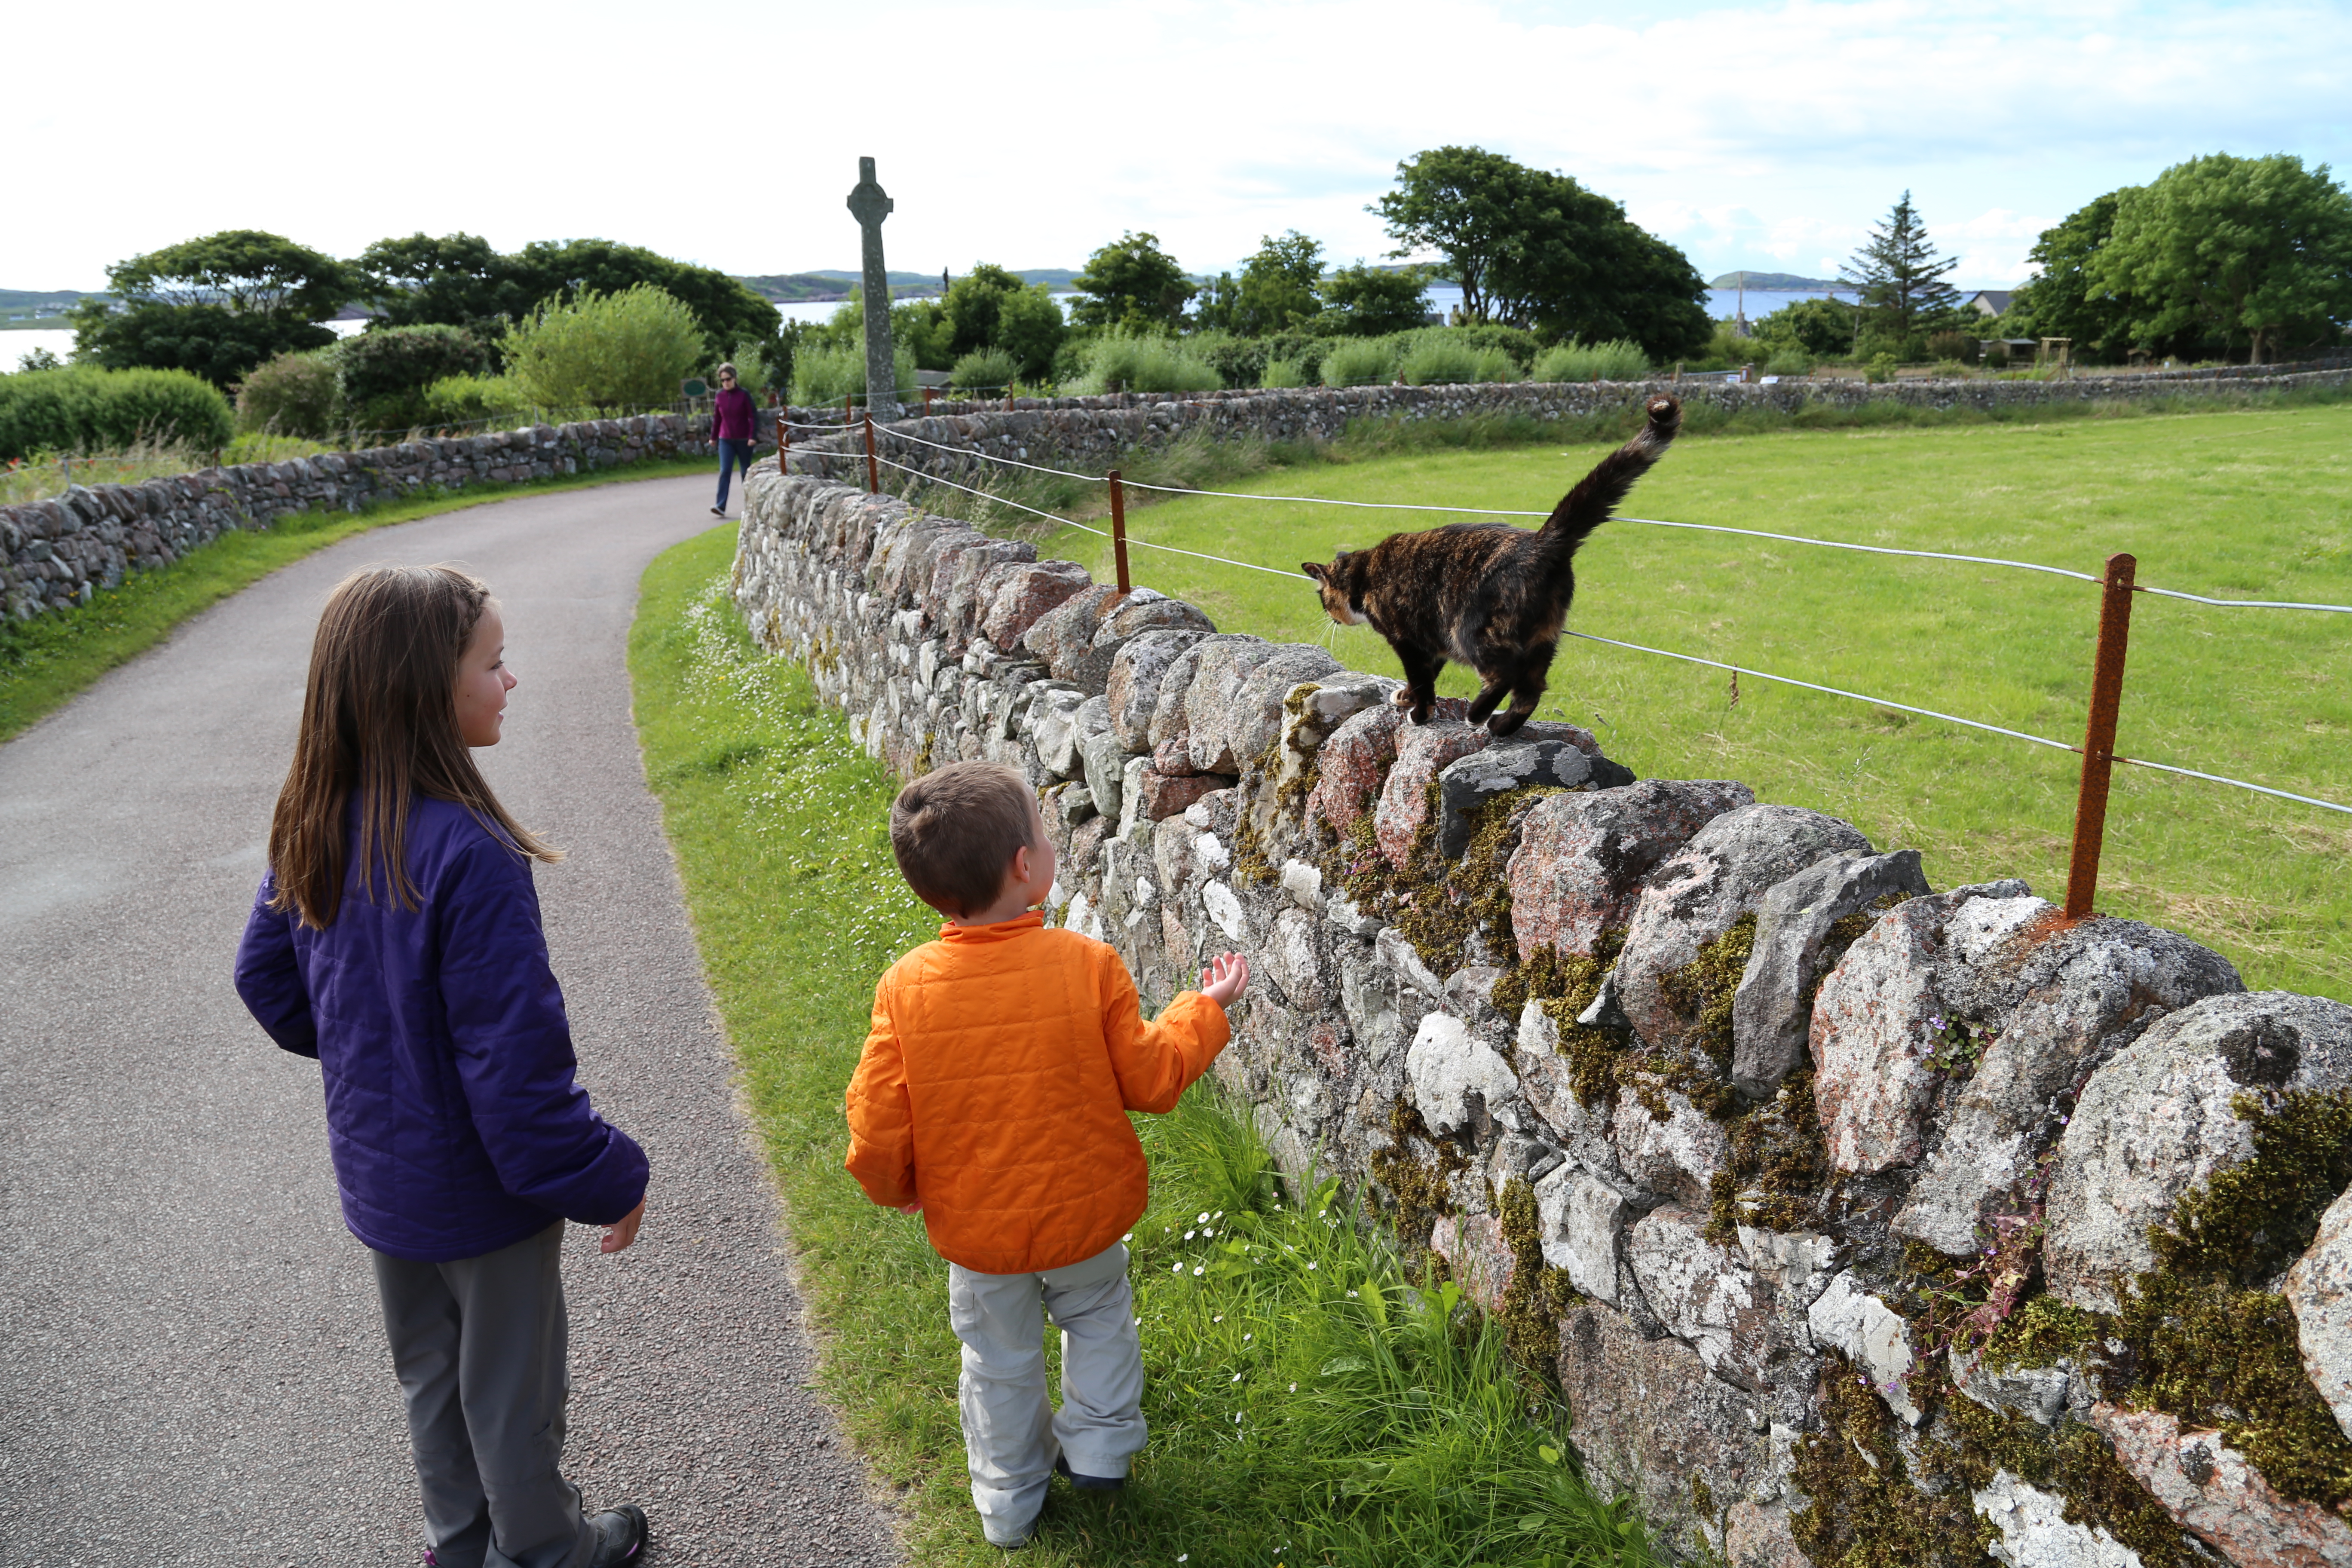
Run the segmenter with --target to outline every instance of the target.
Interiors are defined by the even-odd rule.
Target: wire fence
[[[1093,475],[938,442],[867,421],[835,428],[866,430],[869,444],[866,453],[834,453],[816,448],[796,449],[794,455],[865,461],[1049,521],[1126,544],[1305,582],[1304,574],[1138,539],[1126,531],[1118,496],[1123,488],[1166,494],[1374,510],[1509,518],[1542,518],[1549,512],[1258,494],[1150,484],[1113,474]],[[2082,755],[2087,771],[2100,760],[2212,783],[2351,816],[2351,806],[2221,774],[2114,752],[2108,741],[2077,745],[1966,717],[1738,664],[1578,631],[1564,635],[1603,645],[1748,676]],[[1115,531],[1102,529],[886,458],[870,448],[876,437],[908,443],[979,463],[1112,488]],[[2063,577],[2116,589],[2112,562],[2108,578],[2042,563],[1823,539],[1719,525],[1620,516],[1612,521],[1681,530],[1724,533],[1812,547],[2000,567]],[[2126,572],[2123,594],[2144,593],[2221,608],[2278,609],[2352,615],[2352,605],[2219,597],[2134,584]],[[2121,638],[2117,638],[2115,679],[2121,680]],[[2109,629],[2102,618],[2102,661]],[[2104,784],[2097,812],[2105,816]],[[2095,876],[2096,845],[2090,851]]]

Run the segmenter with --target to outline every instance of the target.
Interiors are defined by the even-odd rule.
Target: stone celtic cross
[[[893,419],[898,416],[889,312],[891,295],[885,265],[880,226],[896,205],[877,181],[875,158],[860,157],[860,181],[847,197],[847,207],[860,225],[862,233],[862,290],[868,407],[876,419]]]

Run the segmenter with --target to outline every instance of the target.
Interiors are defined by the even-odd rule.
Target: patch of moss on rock
[[[1729,1243],[1741,1224],[1780,1231],[1820,1229],[1824,1224],[1824,1205],[1836,1188],[1838,1175],[1828,1152],[1814,1099],[1812,1068],[1802,1067],[1785,1079],[1773,1100],[1737,1111],[1729,1120],[1730,1166],[1714,1173],[1710,1181],[1710,1219],[1705,1234],[1717,1243]]]
[[[1373,1152],[1368,1163],[1371,1174],[1391,1195],[1392,1226],[1406,1258],[1409,1275],[1425,1273],[1430,1260],[1429,1241],[1434,1221],[1452,1211],[1451,1178],[1470,1163],[1454,1143],[1432,1132],[1412,1103],[1401,1092],[1392,1102],[1389,1118],[1391,1145]],[[1415,1158],[1413,1144],[1423,1144],[1433,1152],[1430,1160]]]
[[[1893,1419],[1870,1385],[1869,1379],[1838,1352],[1831,1352],[1824,1364],[1818,1390],[1823,1427],[1800,1441],[1794,1458],[1794,1479],[1811,1504],[1790,1517],[1791,1534],[1817,1568],[1969,1568],[1991,1561],[1985,1550],[1994,1532],[1976,1513],[1967,1489],[1953,1484],[1958,1454],[1933,1442],[1916,1446],[1926,1468],[1916,1478],[1893,1436]]]
[[[1439,852],[1440,785],[1433,779],[1426,787],[1423,814],[1401,869],[1391,863],[1377,843],[1370,811],[1352,824],[1333,875],[1360,910],[1395,927],[1433,973],[1443,975],[1458,967],[1465,944],[1477,932],[1507,966],[1517,963],[1507,868],[1528,815],[1542,798],[1562,792],[1555,786],[1530,785],[1497,794],[1476,807],[1468,846],[1460,859],[1449,862]]]
[[[1692,1046],[1714,1066],[1719,1078],[1729,1079],[1734,1055],[1733,1014],[1735,996],[1753,949],[1759,917],[1752,911],[1742,916],[1720,935],[1700,945],[1692,962],[1658,975],[1659,988],[1676,1008],[1697,1021],[1690,1037]]]
[[[1505,1184],[1497,1205],[1502,1235],[1514,1258],[1514,1271],[1497,1312],[1515,1363],[1547,1392],[1558,1392],[1559,1319],[1586,1300],[1571,1282],[1566,1270],[1547,1266],[1542,1254],[1539,1210],[1530,1183],[1516,1177]]]
[[[2053,1366],[2062,1358],[2095,1353],[2106,1331],[2096,1314],[2067,1304],[2049,1294],[2032,1296],[1992,1331],[1983,1349],[1984,1364],[1995,1373]]]

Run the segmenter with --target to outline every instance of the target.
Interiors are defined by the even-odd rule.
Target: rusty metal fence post
[[[1111,469],[1108,476],[1110,502],[1111,530],[1114,548],[1117,592],[1122,598],[1132,592],[1124,518],[1124,499],[1122,477],[1119,469]]]
[[[877,461],[872,416],[869,408],[864,419],[865,450],[869,480],[869,493],[878,493],[878,468]]]
[[[2083,752],[2083,763],[2064,913],[2068,919],[2081,919],[2092,913],[2096,889],[2114,753],[2114,744],[2125,668],[2137,557],[2120,552],[2106,562],[2092,691]]]
[[[789,463],[790,439],[788,420],[784,412],[780,411],[775,416],[776,432],[779,449],[778,456],[779,475],[790,473]]]
[[[930,415],[937,388],[928,384],[921,387],[923,411],[926,416]]]

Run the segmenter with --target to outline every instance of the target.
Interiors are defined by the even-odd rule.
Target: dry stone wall
[[[1636,1495],[1673,1551],[1743,1564],[2008,1563],[2022,1567],[2352,1563],[2352,1008],[2315,997],[2247,993],[2228,962],[2174,933],[2119,918],[2070,921],[2020,880],[1938,889],[1915,851],[1885,851],[1850,824],[1718,781],[1636,780],[1580,729],[1540,722],[1496,742],[1446,703],[1425,727],[1402,720],[1390,680],[1341,668],[1323,648],[1220,633],[1198,609],[1141,587],[1124,596],[1032,546],[766,463],[752,473],[732,593],[761,646],[803,663],[869,752],[904,776],[958,757],[1005,762],[1036,786],[1062,862],[1050,918],[1116,945],[1156,1006],[1223,948],[1250,953],[1256,979],[1218,1068],[1288,1169],[1338,1172],[1391,1213],[1406,1245],[1502,1318],[1516,1346],[1558,1377],[1588,1472]],[[1206,417],[1166,405],[1035,412],[1126,437],[1146,421]]]
[[[1232,391],[1180,395],[1121,394],[1079,398],[1013,400],[1013,405],[969,404],[884,426],[879,455],[924,475],[965,484],[1000,482],[1007,472],[981,457],[1074,466],[1098,475],[1128,452],[1162,447],[1191,434],[1218,441],[1251,437],[1273,442],[1338,439],[1356,419],[1418,421],[1508,416],[1562,420],[1639,407],[1645,397],[1663,391],[1682,398],[1686,409],[1799,411],[1808,406],[1847,408],[1880,402],[1939,410],[2002,408],[2208,395],[2218,390],[2210,374],[2158,373],[2047,381],[1908,380],[1875,384],[1850,379],[1792,379],[1770,385],[1699,379],[1653,383],[1505,384]],[[864,436],[856,431],[794,438],[793,470],[862,484]],[[2242,367],[2268,386],[2296,389],[2352,385],[2352,367],[2279,374],[2271,367]],[[812,423],[838,425],[839,412],[809,410]],[[883,468],[885,488],[903,489],[908,477]]]
[[[17,619],[89,601],[99,589],[116,587],[131,574],[165,564],[228,531],[264,528],[279,516],[300,511],[351,510],[431,488],[455,489],[580,473],[646,460],[712,453],[708,416],[648,416],[430,440],[262,464],[229,466],[132,484],[74,486],[58,499],[0,508],[0,612]]]

